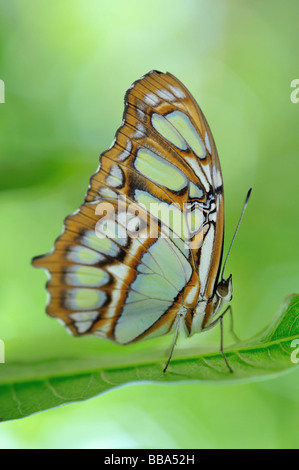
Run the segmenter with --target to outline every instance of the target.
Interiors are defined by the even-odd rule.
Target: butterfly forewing
[[[153,71],[134,83],[126,93],[123,120],[111,148],[101,155],[99,168],[91,179],[84,203],[78,211],[66,219],[63,233],[56,241],[54,250],[50,254],[34,259],[34,265],[46,268],[51,276],[47,286],[51,299],[46,310],[49,314],[62,320],[74,335],[93,334],[108,338],[122,344],[166,334],[173,330],[178,313],[184,309],[186,330],[190,333],[192,324],[192,313],[199,299],[210,300],[214,290],[222,255],[223,233],[223,193],[220,166],[213,138],[203,114],[188,90],[173,75]]]

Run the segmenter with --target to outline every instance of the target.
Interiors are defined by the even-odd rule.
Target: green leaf
[[[124,348],[105,341],[84,342],[84,338],[72,342],[73,338],[65,337],[62,345],[58,341],[53,344],[53,338],[43,340],[43,347],[37,352],[34,348],[34,344],[24,347],[24,342],[15,359],[10,354],[12,343],[7,342],[6,347],[7,362],[0,365],[0,417],[2,421],[25,417],[33,413],[55,407],[67,403],[84,400],[121,385],[139,382],[155,383],[169,383],[192,381],[199,383],[225,384],[261,380],[276,376],[295,367],[296,354],[294,340],[299,339],[299,295],[295,294],[286,298],[270,325],[249,340],[236,344],[225,351],[226,356],[234,372],[229,374],[220,352],[205,352],[199,355],[192,351],[178,349],[165,375],[162,371],[167,357],[167,350],[154,348],[155,340]]]

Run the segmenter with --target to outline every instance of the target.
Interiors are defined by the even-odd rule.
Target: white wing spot
[[[157,95],[164,100],[169,101],[171,102],[175,100],[175,96],[167,90],[156,90]]]
[[[121,161],[125,161],[130,155],[132,148],[132,143],[129,139],[128,141],[125,150],[118,155],[118,160]]]
[[[146,122],[146,115],[140,108],[136,108],[137,115],[140,120],[144,122],[145,120]]]
[[[214,229],[213,225],[211,225],[204,239],[201,251],[200,261],[199,268],[199,276],[201,288],[199,293],[203,294],[205,290],[209,272],[211,261],[211,257],[213,248],[214,236]]]
[[[199,165],[198,161],[196,160],[192,157],[186,157],[186,160],[200,180],[201,184],[203,185],[205,190],[208,192],[210,188],[206,175],[203,171],[202,169],[202,165]]]
[[[109,186],[118,187],[122,186],[123,184],[123,174],[121,169],[117,164],[113,164],[111,167],[109,175],[106,178],[106,182]]]
[[[213,168],[212,170],[213,174],[213,179],[214,185],[216,189],[220,188],[222,185],[222,179],[221,172],[214,167]]]
[[[153,93],[149,93],[145,95],[144,96],[144,101],[149,105],[153,105],[155,106],[159,104],[160,103],[160,99]]]
[[[206,147],[210,154],[212,154],[211,147],[209,139],[207,132],[205,132],[205,141]]]
[[[109,188],[103,187],[99,189],[99,193],[101,197],[111,199],[116,199],[117,197],[117,193],[111,189]]]
[[[73,313],[68,315],[71,319],[77,322],[95,321],[98,316],[98,312],[96,311],[90,311],[88,312],[81,312]]]
[[[186,98],[186,96],[184,92],[178,87],[171,85],[169,85],[169,87],[173,93],[176,97],[182,99]]]
[[[80,333],[84,333],[92,326],[93,322],[91,321],[87,322],[75,322],[75,326],[79,334]]]
[[[213,212],[209,214],[208,219],[208,220],[212,222],[216,222],[216,214],[217,213]]]
[[[138,139],[144,137],[146,135],[146,131],[144,126],[142,124],[138,123],[136,127],[136,131],[134,132],[133,137]]]

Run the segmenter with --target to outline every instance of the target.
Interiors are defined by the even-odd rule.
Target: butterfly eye
[[[219,297],[220,297],[228,301],[230,301],[232,297],[232,276],[231,274],[227,280],[222,279],[220,283],[218,285],[216,291]]]

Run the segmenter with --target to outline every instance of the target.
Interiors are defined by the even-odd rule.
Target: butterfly
[[[121,125],[110,148],[101,155],[98,170],[91,178],[84,202],[76,212],[66,218],[63,232],[56,241],[54,249],[48,254],[33,259],[33,266],[45,268],[50,276],[47,286],[50,297],[47,313],[63,322],[74,336],[92,335],[111,340],[122,345],[173,333],[174,339],[166,371],[179,330],[190,336],[212,327],[221,319],[220,311],[232,298],[232,276],[219,279],[223,248],[224,228],[224,200],[221,168],[214,140],[205,116],[186,87],[170,73],[152,71],[133,83],[125,95],[125,108]]]

